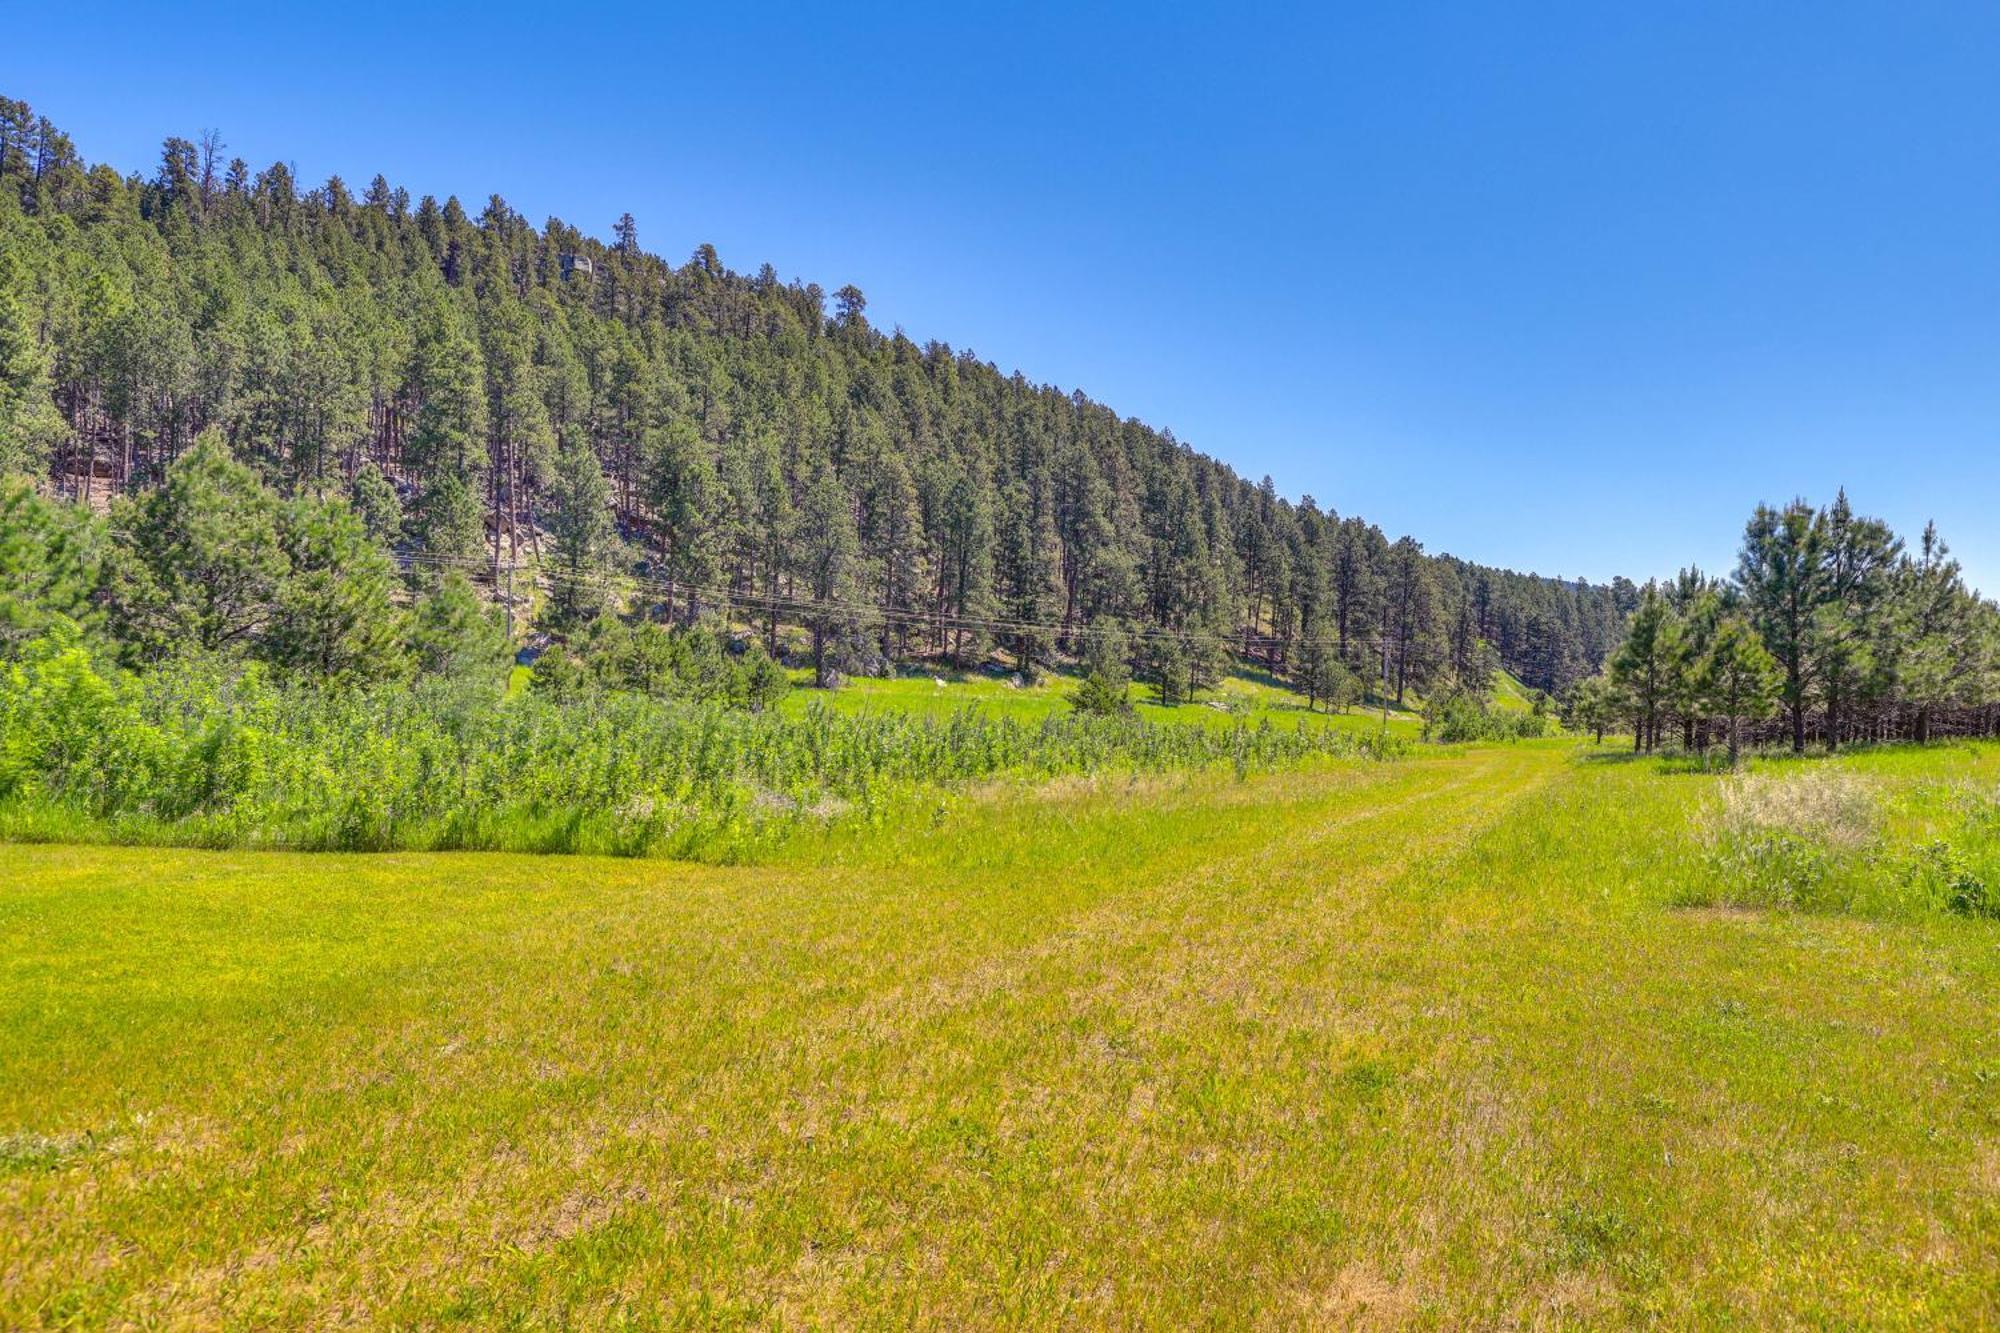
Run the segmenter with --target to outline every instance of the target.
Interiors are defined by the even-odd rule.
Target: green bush
[[[1441,698],[1426,715],[1426,733],[1429,738],[1445,743],[1491,740],[1504,741],[1535,738],[1550,734],[1551,719],[1543,713],[1499,711],[1466,693],[1455,693]]]
[[[1125,682],[1115,681],[1102,672],[1094,672],[1083,679],[1069,697],[1072,707],[1081,713],[1104,717],[1128,715],[1134,711]]]
[[[1920,877],[1927,882],[1937,901],[1953,914],[1975,917],[2000,917],[2000,895],[1968,860],[1945,839],[1937,839],[1922,847],[1919,861]]]
[[[498,684],[430,675],[396,687],[320,689],[211,656],[177,659],[137,678],[98,663],[72,627],[35,639],[0,674],[0,832],[45,830],[71,819],[73,834],[208,844],[346,848],[471,847],[638,852],[724,847],[771,824],[848,809],[868,815],[906,789],[1012,775],[1036,778],[1111,768],[1163,771],[1229,763],[1241,773],[1312,757],[1390,754],[1394,743],[1316,728],[1152,726],[1130,717],[1053,716],[1035,725],[966,711],[942,720],[912,715],[843,716],[818,707],[799,718],[600,687],[570,653],[554,648],[538,663],[533,690],[503,701]],[[746,676],[763,678],[768,701],[772,670],[747,653]]]

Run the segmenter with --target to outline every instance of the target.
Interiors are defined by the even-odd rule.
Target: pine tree
[[[1700,695],[1709,711],[1725,720],[1729,763],[1733,767],[1739,762],[1742,722],[1763,717],[1772,710],[1779,673],[1777,665],[1746,618],[1738,613],[1719,620],[1698,669]]]
[[[1905,559],[1899,568],[1895,593],[1903,650],[1898,679],[1914,714],[1913,736],[1921,743],[1929,740],[1938,713],[1966,701],[1986,671],[1989,644],[1974,598],[1964,588],[1958,564],[1932,524],[1927,524],[1915,559]]]
[[[349,491],[349,503],[361,520],[371,539],[391,549],[403,539],[403,517],[400,499],[392,482],[377,464],[369,461],[356,472]]]
[[[937,547],[938,605],[943,648],[956,666],[966,667],[984,650],[987,640],[986,621],[992,612],[993,560],[993,517],[989,489],[975,473],[962,467],[955,472],[945,494],[939,519],[931,527]]]
[[[610,490],[594,448],[580,438],[566,446],[557,458],[549,519],[554,545],[554,586],[550,606],[558,625],[577,626],[596,616],[607,600],[606,579],[617,537],[609,506]]]
[[[1880,650],[1884,643],[1880,624],[1891,589],[1891,580],[1902,546],[1884,522],[1854,515],[1843,489],[1824,515],[1825,587],[1812,629],[1814,665],[1822,702],[1828,748],[1839,747],[1850,712],[1884,687],[1892,664]]]
[[[1131,650],[1129,637],[1115,621],[1106,620],[1087,636],[1085,644],[1085,677],[1072,695],[1072,704],[1080,711],[1103,716],[1129,715],[1133,710],[1129,695],[1130,671],[1128,661]]]
[[[865,464],[865,487],[860,538],[876,570],[872,583],[885,614],[881,630],[883,655],[893,659],[907,654],[910,625],[921,612],[922,558],[926,538],[916,484],[900,453],[878,439]]]
[[[1314,619],[1306,624],[1299,641],[1294,682],[1307,696],[1309,712],[1323,700],[1332,700],[1335,696],[1339,676],[1349,674],[1339,660],[1338,643],[1334,635]]]
[[[1654,584],[1648,584],[1631,619],[1626,637],[1610,663],[1610,678],[1628,699],[1634,718],[1634,749],[1650,751],[1658,747],[1661,716],[1672,695],[1678,655],[1678,625],[1669,604]]]
[[[1607,727],[1615,719],[1619,703],[1617,689],[1603,674],[1573,680],[1565,689],[1559,701],[1559,711],[1564,726],[1575,731],[1592,733],[1597,744],[1602,744]]]
[[[513,301],[499,301],[482,314],[480,324],[484,337],[484,377],[487,393],[489,501],[493,565],[497,573],[503,558],[511,565],[518,562],[522,491],[528,478],[540,471],[556,445],[544,395],[544,374],[535,361],[535,330],[525,308]]]
[[[405,447],[405,465],[420,483],[416,532],[427,549],[442,556],[463,558],[477,553],[484,545],[483,504],[468,480],[473,458],[483,456],[486,427],[485,385],[478,352],[440,296],[433,299],[417,330],[409,373],[410,393],[417,405]]]
[[[1157,701],[1164,706],[1175,706],[1192,698],[1192,686],[1189,676],[1189,650],[1183,634],[1168,632],[1156,632],[1147,637],[1144,648],[1144,661],[1147,673],[1154,687]]]
[[[1781,697],[1791,717],[1793,752],[1803,753],[1806,742],[1806,722],[1816,679],[1822,606],[1828,601],[1824,523],[1808,504],[1797,500],[1780,512],[1760,504],[1746,529],[1736,579],[1743,590],[1752,623],[1783,673]]]
[[[648,464],[645,499],[652,512],[661,558],[661,569],[668,583],[668,611],[672,614],[677,596],[689,624],[699,616],[705,591],[721,581],[721,544],[718,521],[724,511],[722,486],[706,445],[690,421],[682,420],[650,432],[647,437]]]
[[[1438,619],[1437,594],[1431,569],[1422,558],[1422,546],[1406,536],[1394,548],[1389,596],[1384,605],[1387,616],[1385,626],[1393,651],[1393,681],[1396,703],[1403,704],[1408,688],[1426,689],[1446,651]]]
[[[811,635],[815,685],[825,689],[833,683],[833,664],[829,652],[860,631],[861,619],[854,606],[859,549],[851,499],[830,465],[821,465],[807,489],[800,508],[800,556],[798,572],[811,601],[804,617]]]
[[[0,478],[18,475],[40,476],[47,470],[53,449],[64,433],[64,423],[53,402],[50,359],[36,336],[36,323],[23,299],[16,293],[18,264],[10,254],[11,230],[0,224]]]
[[[1053,519],[1041,490],[1016,483],[1002,502],[995,556],[997,598],[1003,617],[1013,623],[1003,636],[1020,672],[1029,673],[1054,650],[1053,634],[1043,627],[1055,622],[1058,595]]]
[[[397,583],[394,563],[368,533],[362,519],[343,503],[301,499],[287,506],[280,521],[280,540],[289,566],[278,587],[262,656],[302,679],[322,682],[363,685],[403,677],[409,664],[403,648],[404,615],[395,602]]]
[[[407,647],[418,670],[427,675],[474,681],[496,677],[513,652],[495,611],[486,607],[466,575],[456,570],[445,573],[417,602],[409,623]]]
[[[100,628],[106,536],[103,524],[82,507],[45,499],[23,480],[0,479],[0,661],[10,657],[21,644],[48,629],[55,620],[71,621],[93,640]]]
[[[233,459],[218,433],[208,432],[169,469],[162,487],[116,505],[111,516],[115,576],[109,582],[109,602],[115,629],[137,660],[158,660],[190,646],[208,652],[248,653],[271,623],[278,586],[290,567],[279,536],[280,501],[247,467]]]

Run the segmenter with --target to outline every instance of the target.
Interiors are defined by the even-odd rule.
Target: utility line
[[[1042,633],[1061,638],[1105,638],[1119,635],[1129,640],[1182,639],[1190,632],[1150,624],[1123,629],[1113,626],[1015,620],[1001,617],[954,614],[783,594],[747,593],[728,587],[661,580],[638,575],[593,574],[513,563],[502,565],[486,558],[425,552],[404,552],[395,554],[396,563],[406,569],[422,566],[456,569],[494,579],[520,572],[557,585],[605,591],[651,590],[668,597],[688,595],[744,610],[798,618],[818,614],[842,614],[873,618],[900,627],[977,631],[996,635]],[[1287,647],[1296,640],[1272,635],[1247,635],[1223,632],[1214,635],[1222,644],[1258,648]],[[1349,636],[1348,645],[1377,650],[1396,641],[1379,635]]]

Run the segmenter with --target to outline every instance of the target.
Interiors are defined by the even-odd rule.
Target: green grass
[[[2000,1320],[2000,927],[1910,895],[1792,910],[1686,905],[1713,888],[1719,780],[1657,762],[1534,742],[1256,777],[1083,778],[943,804],[924,829],[832,827],[755,868],[495,855],[302,855],[53,847],[0,847],[0,1324],[299,1324],[1315,1327],[1329,1324],[1970,1326]],[[2000,781],[2000,749],[1986,746],[1760,766],[1759,781],[1836,771],[1869,785],[1882,853],[1869,873],[1896,874],[1895,843],[1967,837]]]
[[[915,668],[893,678],[852,677],[835,690],[813,689],[810,669],[792,672],[795,687],[783,707],[801,713],[817,702],[844,713],[905,712],[944,717],[967,707],[993,716],[1028,721],[1070,711],[1069,697],[1079,680],[1072,672],[1044,673],[1036,682],[1013,685],[1011,674]],[[1290,728],[1298,723],[1360,733],[1381,730],[1384,724],[1380,700],[1339,713],[1307,708],[1305,697],[1272,676],[1250,668],[1238,668],[1197,702],[1169,707],[1155,703],[1151,689],[1136,683],[1130,690],[1137,714],[1146,721],[1226,727],[1245,720],[1253,724],[1265,719]],[[1415,736],[1422,722],[1417,709],[1390,704],[1387,725],[1392,734]]]
[[[1499,711],[1527,713],[1533,710],[1533,691],[1510,673],[1503,670],[1495,673],[1492,694],[1492,707]]]

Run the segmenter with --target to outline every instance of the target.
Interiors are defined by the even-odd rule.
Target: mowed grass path
[[[2000,1317],[2000,925],[1674,910],[1674,889],[1701,868],[1687,834],[1707,780],[1581,758],[1558,745],[1475,750],[1265,777],[1079,782],[1027,798],[973,802],[920,833],[831,833],[757,869],[506,856],[307,856],[0,847],[0,1326],[83,1323],[933,1326],[1638,1323],[1982,1324]],[[1990,782],[2000,751],[1937,760]]]

